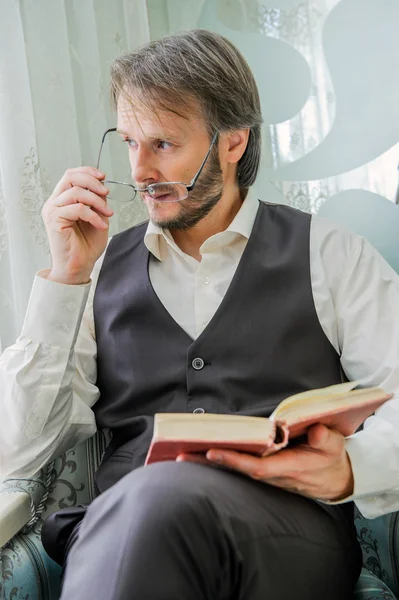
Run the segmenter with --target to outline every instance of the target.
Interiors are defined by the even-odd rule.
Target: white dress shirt
[[[330,342],[341,355],[341,363],[349,380],[360,380],[362,386],[379,385],[396,395],[366,421],[364,430],[346,439],[346,446],[353,469],[355,485],[353,498],[364,516],[373,517],[399,509],[399,277],[365,240],[342,227],[317,217],[312,217],[310,236],[310,266],[313,297],[320,324]],[[93,316],[93,295],[104,254],[93,269],[91,284],[77,286],[60,284],[45,279],[48,271],[40,272],[35,278],[21,336],[0,356],[0,479],[30,476],[47,463],[49,459],[91,436],[97,431],[93,407],[99,396],[96,380],[96,346]],[[154,290],[175,321],[194,339],[203,331],[217,309],[229,286],[252,230],[258,206],[256,198],[250,193],[227,230],[208,238],[200,248],[201,262],[180,251],[169,232],[149,222],[144,241],[151,254],[149,273]]]

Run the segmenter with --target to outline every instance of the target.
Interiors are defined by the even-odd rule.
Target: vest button
[[[202,408],[200,407],[193,410],[194,415],[195,414],[201,414],[205,413],[205,410]]]
[[[198,357],[192,360],[192,367],[196,370],[201,370],[204,366],[204,362],[202,358]]]

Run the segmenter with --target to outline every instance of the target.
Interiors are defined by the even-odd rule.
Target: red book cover
[[[211,421],[217,420],[217,426],[223,432],[223,426],[231,425],[231,419],[242,419],[242,423],[238,422],[238,426],[244,428],[248,425],[248,436],[243,436],[240,440],[224,438],[220,436],[206,438],[206,423],[208,415],[187,415],[159,414],[154,417],[173,422],[175,435],[154,435],[145,461],[146,465],[160,461],[175,460],[179,454],[188,453],[205,453],[211,448],[229,449],[260,456],[266,456],[274,453],[287,446],[289,439],[294,439],[305,434],[309,427],[317,423],[321,423],[330,428],[337,430],[346,437],[355,433],[365,419],[392,396],[379,389],[372,389],[368,399],[353,396],[353,404],[334,406],[334,400],[330,403],[324,399],[319,406],[311,403],[295,407],[293,402],[289,408],[283,407],[280,417],[278,407],[269,420],[265,418],[228,415],[209,415]],[[204,419],[204,425],[203,436],[198,435],[198,427],[195,439],[193,435],[184,437],[184,428],[194,423],[198,424],[199,419]],[[266,439],[262,439],[259,428],[251,435],[251,419],[262,421],[262,433]],[[222,422],[225,416],[226,422]]]

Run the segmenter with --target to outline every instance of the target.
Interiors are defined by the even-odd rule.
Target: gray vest
[[[200,408],[207,412],[268,416],[282,399],[291,394],[341,382],[341,372],[339,356],[323,332],[316,313],[311,284],[309,249],[311,216],[286,206],[266,204],[261,201],[251,235],[231,283],[217,311],[203,332],[194,341],[171,317],[155,293],[150,281],[148,271],[150,254],[143,242],[147,224],[142,224],[116,235],[109,244],[100,274],[94,299],[94,315],[98,353],[98,385],[101,395],[95,407],[98,428],[110,428],[113,437],[96,478],[98,489],[102,492],[131,470],[143,464],[152,434],[154,413],[159,412],[194,412]]]

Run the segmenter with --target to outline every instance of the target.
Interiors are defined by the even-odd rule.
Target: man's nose
[[[131,171],[132,178],[136,183],[144,185],[157,180],[157,170],[156,159],[151,151],[140,145],[130,157]]]

